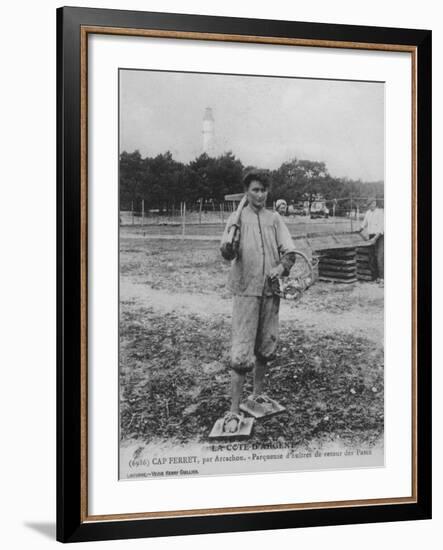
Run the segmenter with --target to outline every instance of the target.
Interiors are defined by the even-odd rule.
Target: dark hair
[[[266,172],[262,170],[249,170],[245,175],[243,179],[243,185],[245,189],[248,189],[251,182],[256,181],[260,182],[266,189],[270,189],[270,183],[269,178]]]

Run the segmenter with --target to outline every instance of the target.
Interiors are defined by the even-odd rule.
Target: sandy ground
[[[221,259],[217,244],[209,240],[149,239],[124,234],[121,239],[120,270],[120,351],[121,439],[123,452],[166,442],[167,446],[204,444],[212,425],[229,407],[229,357],[231,297],[227,289],[229,264]],[[287,408],[287,414],[256,424],[252,441],[258,444],[281,442],[299,446],[326,445],[339,441],[346,445],[367,445],[381,447],[383,439],[383,315],[384,289],[373,283],[338,284],[317,282],[296,303],[282,299],[280,313],[280,344],[275,360],[268,366],[267,381],[271,395]],[[244,392],[251,392],[252,378],[248,376]]]
[[[120,283],[120,300],[133,310],[139,307],[150,308],[164,312],[175,312],[184,315],[193,314],[205,317],[216,315],[230,316],[231,311],[231,297],[227,287],[229,263],[222,260],[216,243],[206,240],[183,241],[179,239],[158,240],[144,239],[138,234],[125,235],[121,240]],[[342,330],[366,336],[379,344],[383,342],[384,289],[374,283],[360,282],[349,285],[321,282],[317,281],[305,294],[299,302],[282,301],[280,315],[281,321],[301,325],[306,329],[326,331]]]
[[[380,344],[383,344],[383,310],[379,307],[374,307],[371,303],[383,301],[383,289],[374,283],[357,283],[348,289],[333,288],[339,285],[319,282],[308,291],[299,303],[294,304],[289,301],[282,301],[280,316],[281,322],[292,322],[302,325],[305,329],[325,332],[338,331],[346,331],[362,335]],[[184,293],[176,294],[163,290],[156,290],[133,277],[122,279],[120,287],[121,299],[126,302],[128,306],[149,308],[166,313],[193,314],[204,317],[211,317],[215,315],[222,315],[227,316],[231,314],[231,301],[228,297],[223,298],[214,294]],[[347,302],[354,304],[344,309],[339,307],[345,292]],[[331,295],[335,291],[338,295],[335,300],[331,300]],[[320,303],[323,298],[325,302],[322,308]],[[331,310],[328,311],[328,303]]]

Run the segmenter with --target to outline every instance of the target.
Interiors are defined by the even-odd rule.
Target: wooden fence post
[[[351,230],[351,234],[353,231],[353,200],[352,195],[351,193],[350,202],[350,216]]]
[[[182,203],[182,238],[184,238],[185,234],[185,229],[186,207],[186,203],[184,200]]]

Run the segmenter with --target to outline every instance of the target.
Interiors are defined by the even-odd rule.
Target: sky
[[[269,77],[133,70],[120,70],[120,151],[134,152],[137,148],[143,156],[153,156],[170,151],[175,160],[186,163],[203,153],[202,124],[205,108],[211,107],[214,118],[215,154],[231,151],[246,166],[274,169],[292,158],[325,162],[330,174],[335,177],[345,177],[367,181],[384,180],[384,83]]]

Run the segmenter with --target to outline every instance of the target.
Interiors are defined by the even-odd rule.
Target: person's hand
[[[284,267],[280,264],[279,265],[271,269],[270,273],[269,274],[270,279],[272,280],[276,279],[282,275],[284,271]]]
[[[232,260],[235,256],[234,248],[232,243],[230,242],[223,242],[220,247],[222,256],[227,260]]]
[[[239,252],[239,241],[237,240],[233,242],[226,241],[222,242],[220,247],[221,253],[224,259],[228,260],[232,260],[238,256]]]

